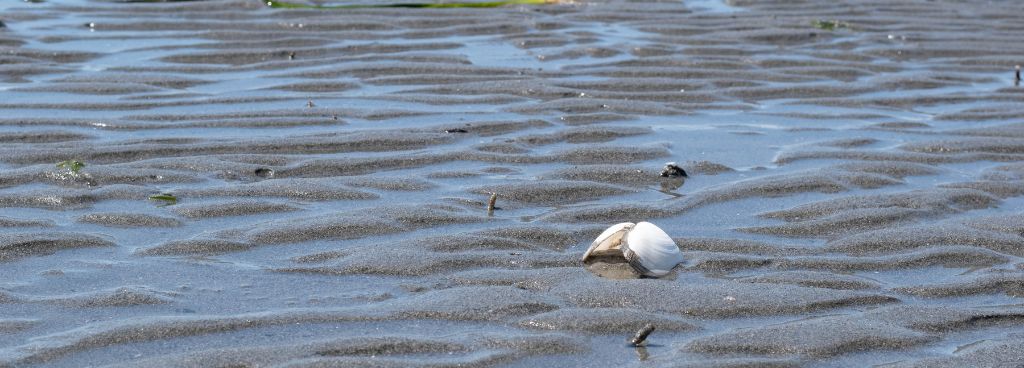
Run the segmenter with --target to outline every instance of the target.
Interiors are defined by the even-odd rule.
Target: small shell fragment
[[[677,265],[683,261],[683,256],[676,244],[665,232],[655,225],[647,222],[634,223],[621,223],[611,226],[599,235],[584,254],[581,260],[586,264],[598,261],[602,261],[611,263],[625,261],[640,275],[652,277],[658,277],[666,275]]]

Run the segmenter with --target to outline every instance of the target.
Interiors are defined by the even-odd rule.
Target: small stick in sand
[[[650,334],[655,330],[655,326],[649,322],[641,328],[629,341],[633,346],[637,346],[643,343]]]
[[[488,202],[487,212],[488,210],[488,216],[493,216],[493,213],[495,209],[495,206],[497,198],[497,194],[492,192]]]

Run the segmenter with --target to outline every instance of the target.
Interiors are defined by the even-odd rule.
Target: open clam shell
[[[586,264],[598,261],[615,262],[624,260],[638,273],[645,276],[658,277],[666,275],[677,265],[683,261],[683,256],[673,240],[665,232],[655,225],[647,222],[635,223],[622,223],[611,226],[599,235],[584,254],[581,260]]]

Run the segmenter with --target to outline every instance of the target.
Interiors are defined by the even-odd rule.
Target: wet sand
[[[411,367],[650,366],[682,367],[809,366],[1015,366],[1024,364],[1024,112],[1013,72],[1024,52],[1021,5],[1011,2],[984,5],[948,2],[634,1],[605,0],[482,9],[270,9],[260,1],[133,2],[77,0],[0,4],[0,311],[0,367],[163,366]],[[665,279],[607,279],[591,273],[578,260],[592,239],[610,224],[648,220],[663,228],[683,251],[686,261]],[[684,181],[657,175],[666,161],[678,162],[690,175]],[[657,328],[642,348],[625,341],[648,322]],[[489,194],[497,193],[497,210],[487,215]],[[173,195],[177,201],[153,200],[153,195]]]

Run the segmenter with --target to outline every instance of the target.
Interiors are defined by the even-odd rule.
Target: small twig
[[[629,341],[633,346],[637,346],[643,343],[650,334],[655,330],[655,326],[649,322],[641,328]]]
[[[497,198],[497,194],[492,192],[488,202],[487,212],[488,210],[488,216],[493,216],[494,211]]]

